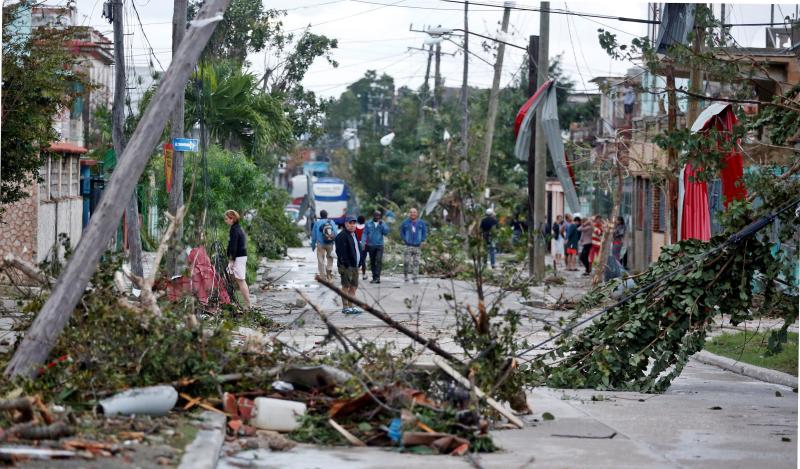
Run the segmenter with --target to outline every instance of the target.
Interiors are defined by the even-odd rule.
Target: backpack
[[[325,243],[329,243],[335,240],[335,234],[333,228],[330,223],[331,222],[326,222],[320,226],[320,232]]]

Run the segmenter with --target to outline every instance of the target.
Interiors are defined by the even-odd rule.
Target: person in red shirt
[[[362,241],[363,234],[365,229],[365,216],[361,215],[357,217],[357,222],[355,232],[358,241],[363,249],[366,243]],[[366,267],[366,263],[361,264],[362,275],[362,279],[367,280]]]

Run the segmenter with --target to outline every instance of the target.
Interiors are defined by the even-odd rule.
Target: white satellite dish
[[[396,133],[392,132],[382,137],[380,140],[381,145],[386,146],[390,145],[395,137],[395,134]]]

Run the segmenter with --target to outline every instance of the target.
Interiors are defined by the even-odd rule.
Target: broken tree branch
[[[436,354],[450,361],[459,362],[452,354],[444,350],[431,340],[420,336],[403,325],[397,322],[387,315],[355,297],[348,294],[333,284],[333,283],[323,279],[317,274],[316,280],[350,302],[362,308],[367,312],[380,319],[395,329],[424,346]]]
[[[103,252],[102,248],[115,232],[120,218],[143,171],[169,117],[169,111],[183,94],[186,83],[201,53],[218,23],[222,18],[231,0],[213,0],[206,3],[192,22],[157,90],[122,155],[118,157],[119,163],[107,186],[99,206],[91,218],[69,262],[60,276],[50,296],[32,324],[4,372],[9,377],[21,375],[33,378],[37,375],[39,365],[45,361],[65,326],[91,277]]]
[[[312,309],[317,313],[326,325],[330,334],[340,341],[346,352],[349,352],[348,344],[354,348],[361,356],[365,356],[363,352],[354,342],[350,340],[342,333],[340,329],[335,326],[320,309],[317,305],[312,302],[303,292],[296,288],[295,290]]]
[[[162,314],[152,290],[159,268],[162,257],[168,248],[169,242],[174,235],[186,212],[186,206],[181,206],[174,217],[168,212],[164,214],[169,220],[169,225],[162,238],[157,249],[153,263],[153,268],[151,274],[143,279],[141,283],[142,293],[142,302],[143,306],[151,311],[154,315],[159,316]]]
[[[32,264],[29,263],[12,254],[7,254],[3,259],[1,268],[13,268],[19,271],[31,279],[42,285],[47,286],[52,285],[52,279]]]
[[[486,395],[481,389],[476,386],[472,386],[469,380],[455,370],[446,362],[435,356],[433,360],[436,365],[460,384],[468,389],[473,389],[477,396],[486,400],[487,404],[493,408],[511,423],[519,428],[524,428],[524,423],[520,419],[505,409],[502,405],[492,398]]]

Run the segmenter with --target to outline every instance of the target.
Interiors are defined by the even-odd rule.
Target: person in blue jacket
[[[333,279],[333,260],[334,241],[338,231],[335,222],[329,218],[326,210],[320,210],[320,219],[315,222],[311,230],[311,249],[316,252],[318,264],[318,274],[329,281]],[[315,249],[319,246],[319,250]]]
[[[366,224],[364,235],[362,241],[370,260],[370,267],[372,275],[371,283],[379,284],[382,268],[382,260],[384,249],[384,238],[389,232],[389,227],[382,219],[382,213],[377,210],[373,212],[373,219]]]
[[[411,268],[413,277],[413,281],[416,285],[419,271],[419,264],[421,253],[421,248],[425,243],[427,236],[427,228],[425,222],[418,218],[418,212],[416,208],[409,209],[409,217],[402,224],[400,230],[401,238],[405,246],[404,257],[404,280],[408,282],[409,268]]]

